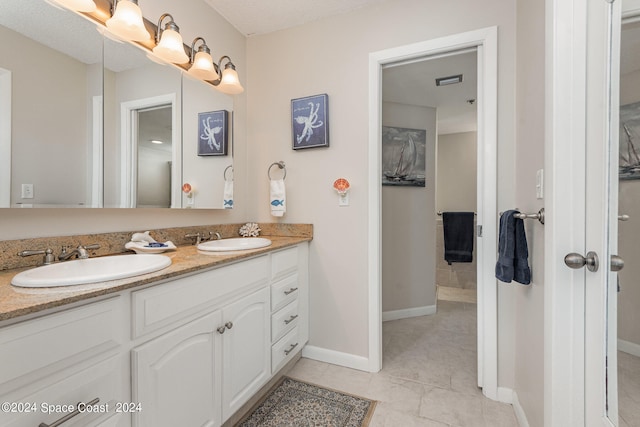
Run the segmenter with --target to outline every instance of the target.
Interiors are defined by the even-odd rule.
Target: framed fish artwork
[[[322,147],[329,147],[328,97],[326,93],[302,98],[292,99],[291,104],[292,128],[293,143],[292,147],[294,150],[307,148]]]
[[[227,155],[228,139],[228,112],[225,110],[198,113],[198,145],[197,156],[223,156]]]

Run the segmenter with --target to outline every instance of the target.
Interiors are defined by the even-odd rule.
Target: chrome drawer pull
[[[285,355],[288,356],[298,345],[298,343],[294,343],[296,344],[291,344],[290,348],[289,349],[284,351]]]
[[[77,415],[81,413],[79,409],[77,409],[51,424],[41,423],[40,422],[39,427],[55,427],[59,426]],[[96,404],[99,402],[99,398],[96,398],[91,401],[83,405],[87,406],[91,406]],[[80,402],[76,405],[76,409],[77,408],[84,403]]]
[[[299,316],[297,315],[293,315],[288,319],[283,322],[287,325],[297,318]]]
[[[297,286],[296,288],[291,288],[287,291],[284,292],[285,295],[288,295],[298,290]]]

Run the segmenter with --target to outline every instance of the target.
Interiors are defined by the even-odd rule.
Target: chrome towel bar
[[[545,210],[546,209],[542,208],[536,213],[529,214],[523,213],[517,213],[513,216],[516,218],[523,219],[538,219],[540,223],[544,225],[545,223]],[[500,211],[499,215],[501,216],[504,213]]]

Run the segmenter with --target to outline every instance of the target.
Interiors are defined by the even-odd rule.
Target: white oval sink
[[[136,255],[124,255],[72,260],[34,268],[20,273],[13,277],[11,284],[15,286],[33,288],[67,286],[100,282],[131,277],[157,271],[171,265],[171,258],[164,255],[154,254],[138,254]]]
[[[266,238],[253,237],[251,238],[232,238],[216,240],[200,243],[197,247],[198,250],[209,252],[215,252],[234,251],[254,249],[270,246],[272,244],[271,240]]]

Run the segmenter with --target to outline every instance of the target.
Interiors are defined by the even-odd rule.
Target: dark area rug
[[[301,427],[305,426],[340,427],[367,427],[374,412],[376,402],[292,379],[284,376],[265,397],[238,426],[243,427]]]

